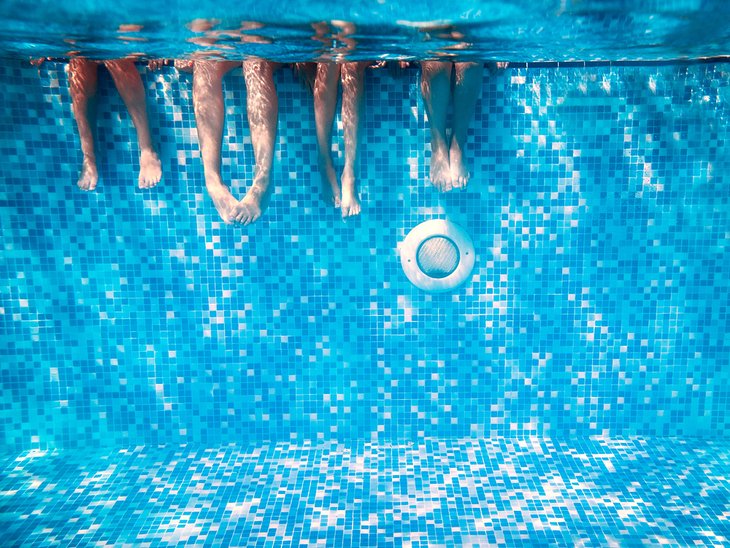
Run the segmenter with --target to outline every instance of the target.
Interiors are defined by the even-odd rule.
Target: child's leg
[[[117,88],[132,118],[137,134],[140,153],[140,168],[138,183],[140,188],[149,188],[154,186],[161,180],[161,163],[153,147],[148,121],[144,88],[139,73],[131,59],[120,59],[104,63],[111,74]]]
[[[225,73],[239,64],[232,62],[196,61],[193,70],[193,104],[199,143],[202,158],[206,188],[221,218],[227,223],[231,222],[230,213],[238,202],[232,195],[222,179],[220,170],[222,133],[224,120],[224,108],[222,90],[222,79]]]
[[[430,177],[432,184],[442,191],[447,191],[452,189],[449,165],[449,151],[446,136],[446,120],[451,88],[451,78],[452,62],[424,61],[421,65],[421,89],[430,126],[431,136],[431,154]]]
[[[333,162],[331,147],[332,143],[332,129],[337,100],[341,66],[337,63],[318,63],[314,87],[314,101],[315,117],[318,151],[318,163],[321,176],[321,195],[323,200],[338,207],[340,206],[341,192]]]
[[[247,91],[247,112],[255,161],[254,179],[246,195],[234,208],[231,215],[238,222],[246,225],[256,221],[267,207],[271,189],[271,175],[278,119],[278,96],[273,77],[276,63],[261,59],[253,59],[243,62],[243,68]]]
[[[77,124],[83,157],[81,172],[77,184],[83,190],[91,191],[95,189],[98,181],[98,173],[94,145],[94,139],[97,81],[97,66],[95,62],[79,58],[72,58],[69,62],[69,82],[73,113]]]
[[[477,100],[478,100],[482,85],[483,65],[479,63],[455,63],[454,113],[453,132],[449,152],[449,158],[452,176],[453,186],[461,189],[469,182],[470,174],[464,162],[464,149],[466,145],[468,129],[473,119]]]
[[[359,142],[359,130],[364,84],[365,69],[369,63],[363,62],[343,63],[341,71],[342,85],[342,116],[344,132],[345,152],[345,163],[342,175],[342,218],[359,214],[361,207],[358,197],[355,172]]]

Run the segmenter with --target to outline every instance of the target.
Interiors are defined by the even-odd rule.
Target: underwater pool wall
[[[277,74],[280,110],[274,196],[263,220],[247,228],[223,225],[205,191],[191,102],[191,77],[168,68],[144,75],[151,126],[163,163],[163,182],[147,192],[136,189],[136,139],[131,121],[107,73],[100,74],[98,134],[100,185],[92,194],[76,189],[80,155],[63,64],[46,62],[40,69],[11,60],[0,64],[4,88],[0,111],[0,225],[3,245],[0,261],[0,450],[11,452],[33,449],[197,443],[214,444],[268,441],[409,441],[429,437],[548,436],[693,436],[723,438],[730,432],[730,192],[729,71],[727,64],[512,68],[493,76],[487,72],[468,151],[474,175],[467,191],[440,195],[428,184],[428,130],[415,69],[395,78],[383,70],[368,72],[361,144],[360,182],[363,214],[345,223],[319,200],[312,96],[287,68]],[[400,267],[398,245],[416,224],[434,218],[450,219],[468,230],[478,258],[470,279],[456,291],[431,296],[411,286]],[[240,198],[252,176],[253,159],[245,111],[245,89],[240,69],[226,77],[223,174]],[[335,136],[342,165],[341,126]]]

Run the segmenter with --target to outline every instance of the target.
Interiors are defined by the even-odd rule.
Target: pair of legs
[[[69,77],[73,111],[78,128],[83,156],[83,161],[78,186],[83,190],[90,191],[96,188],[98,180],[98,173],[94,143],[98,62],[73,57],[69,63]],[[132,118],[137,134],[140,157],[140,167],[138,182],[140,188],[151,188],[161,180],[161,164],[152,144],[147,115],[144,87],[133,61],[128,59],[103,62],[111,74],[115,84]]]
[[[431,135],[431,154],[430,177],[432,184],[442,192],[446,192],[456,188],[464,188],[469,181],[470,173],[465,163],[464,154],[468,129],[472,119],[481,88],[483,66],[477,63],[428,61],[421,63],[422,72],[421,89],[430,125]],[[453,94],[453,118],[450,140],[447,135],[447,112]],[[453,93],[452,92],[452,73],[453,75]]]
[[[365,69],[368,64],[363,62],[327,63],[318,63],[314,87],[314,96],[315,116],[318,150],[318,160],[322,181],[321,195],[325,201],[341,208],[342,218],[360,214],[361,208],[357,192],[355,174],[359,137],[359,128],[364,82]],[[345,159],[341,178],[342,188],[336,173],[332,156],[332,130],[340,81],[342,85],[342,100],[341,113],[344,135]]]
[[[221,148],[224,114],[222,83],[223,76],[234,67],[240,66],[240,62],[199,60],[195,62],[193,70],[193,104],[203,165],[206,188],[224,222],[247,225],[257,220],[266,208],[270,194],[271,173],[278,118],[278,98],[273,78],[275,63],[259,59],[243,61],[243,69],[247,90],[247,113],[254,153],[255,165],[253,182],[242,201],[234,198],[221,176]]]

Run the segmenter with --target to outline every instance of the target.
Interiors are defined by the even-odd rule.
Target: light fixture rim
[[[475,262],[475,254],[472,240],[466,231],[460,226],[445,219],[433,219],[423,222],[413,228],[402,242],[400,251],[401,263],[404,272],[410,281],[417,287],[426,291],[433,292],[449,291],[458,287],[465,282],[471,273]],[[417,253],[423,243],[432,237],[443,237],[449,239],[457,249],[459,256],[459,264],[450,274],[442,278],[433,278],[424,273],[420,268],[417,258]]]

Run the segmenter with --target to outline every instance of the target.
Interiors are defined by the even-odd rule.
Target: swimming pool
[[[64,64],[49,61],[37,69],[16,58],[0,63],[3,92],[0,286],[1,530],[10,545],[41,544],[404,545],[633,545],[644,543],[725,545],[728,541],[730,429],[730,192],[728,185],[728,65],[724,62],[514,64],[498,74],[486,73],[468,148],[474,178],[466,191],[438,194],[428,182],[429,139],[417,69],[368,71],[361,143],[360,187],[364,213],[346,222],[319,201],[312,96],[287,68],[276,74],[280,105],[274,179],[276,189],[264,218],[245,229],[223,224],[206,195],[191,103],[192,79],[170,67],[151,73],[140,64],[152,126],[163,164],[163,181],[151,191],[136,188],[135,131],[107,73],[100,73],[98,136],[100,183],[95,193],[81,193],[75,186],[80,160]],[[471,235],[477,257],[471,277],[457,290],[430,295],[412,286],[401,269],[398,246],[421,221],[439,218],[456,222]],[[225,79],[224,175],[239,195],[254,174],[241,69]]]

